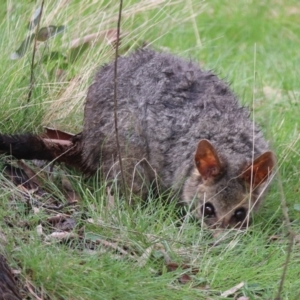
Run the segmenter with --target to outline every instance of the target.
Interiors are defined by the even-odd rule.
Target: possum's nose
[[[242,221],[236,220],[236,217],[234,216],[224,216],[220,218],[219,219],[213,227],[214,228],[224,228],[222,229],[231,228],[237,228],[235,229],[241,228],[245,228],[250,225],[251,221],[250,219],[246,218]]]
[[[219,225],[218,227],[226,229],[227,228],[234,227],[234,224],[232,224],[231,219],[231,217],[224,217],[220,220]]]
[[[230,217],[222,216],[224,217],[219,218],[216,222],[210,225],[210,228],[215,229],[222,228],[220,229],[225,229],[229,227],[231,227],[230,224]]]

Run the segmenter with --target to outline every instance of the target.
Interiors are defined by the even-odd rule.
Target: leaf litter
[[[149,236],[149,241],[152,245],[143,250],[139,249],[132,243],[123,241],[117,237],[110,238],[105,237],[85,231],[84,226],[80,228],[78,216],[81,216],[80,205],[81,200],[79,195],[73,188],[71,183],[68,178],[67,174],[60,170],[56,170],[56,166],[49,170],[39,163],[39,167],[27,164],[25,161],[11,161],[5,163],[5,167],[4,171],[7,178],[16,186],[19,193],[18,199],[27,204],[27,213],[32,213],[38,216],[43,211],[43,218],[39,222],[35,229],[38,236],[43,240],[45,244],[58,243],[68,243],[72,241],[83,250],[93,250],[101,248],[102,252],[110,252],[119,259],[128,259],[134,261],[139,268],[145,267],[151,258],[159,253],[163,260],[163,265],[167,272],[175,272],[178,284],[187,284],[193,282],[193,278],[199,271],[199,269],[188,264],[172,262],[167,253],[166,247],[160,242],[160,238],[156,237],[153,241],[153,236]],[[70,139],[73,135],[47,128],[45,138],[54,139],[59,142]],[[47,180],[56,181],[55,174],[60,174],[60,196],[58,196],[47,187]],[[107,206],[111,209],[115,209],[115,201],[110,189],[111,188],[107,188]],[[104,226],[104,222],[90,218],[85,221],[97,226]],[[162,275],[162,270],[152,271],[157,275]],[[202,288],[207,288],[206,283]],[[26,228],[29,225],[24,222]],[[45,213],[48,217],[44,217]]]
[[[164,271],[169,272],[174,272],[175,280],[173,284],[189,284],[191,287],[203,290],[209,290],[210,288],[206,280],[202,278],[196,278],[200,268],[184,262],[173,261],[169,255],[170,248],[164,244],[160,236],[145,235],[147,242],[149,246],[144,249],[139,248],[134,242],[126,241],[119,237],[118,233],[112,237],[104,237],[98,234],[92,232],[88,232],[85,228],[85,224],[92,224],[97,227],[108,226],[100,219],[86,218],[82,220],[82,213],[80,205],[81,201],[80,196],[73,187],[66,173],[59,169],[55,165],[50,168],[38,162],[39,167],[35,165],[30,165],[23,161],[10,161],[5,163],[5,167],[4,172],[6,176],[17,188],[20,193],[18,199],[27,204],[27,213],[32,213],[38,216],[43,212],[43,217],[39,222],[35,229],[37,234],[45,244],[58,243],[72,245],[79,249],[92,252],[89,253],[110,253],[118,259],[128,259],[134,262],[140,268],[145,267],[152,258],[156,259],[160,257],[160,269],[154,270],[150,268],[152,273],[158,276],[162,275]],[[45,133],[42,138],[58,144],[65,144],[70,143],[74,135],[51,128],[45,128]],[[115,199],[109,187],[106,190],[107,209],[114,210],[116,207]],[[226,297],[236,293],[242,287],[242,283],[222,293],[221,296]],[[58,181],[59,192],[53,192],[47,185],[47,181]],[[177,248],[178,253],[183,250]],[[26,228],[29,225],[24,222]],[[185,246],[184,252],[188,251]]]

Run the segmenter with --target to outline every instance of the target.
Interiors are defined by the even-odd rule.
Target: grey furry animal
[[[165,53],[160,53],[147,49],[141,49],[127,56],[118,58],[118,117],[120,145],[127,185],[134,194],[146,198],[152,182],[158,182],[160,192],[171,188],[178,201],[187,204],[196,217],[213,227],[239,226],[248,224],[250,211],[258,207],[270,178],[275,161],[273,153],[268,150],[268,145],[262,134],[250,119],[248,110],[240,106],[228,85],[211,72],[201,70],[197,64]],[[113,101],[114,85],[114,63],[102,67],[96,75],[94,82],[89,88],[85,106],[83,131],[64,145],[52,138],[29,135],[0,136],[0,152],[11,154],[18,158],[56,159],[77,167],[87,174],[94,174],[100,165],[105,178],[111,180],[116,179],[120,182],[120,170],[118,162],[114,123],[114,105]]]

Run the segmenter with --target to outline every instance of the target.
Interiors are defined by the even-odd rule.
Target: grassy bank
[[[233,1],[157,1],[125,1],[123,13],[121,53],[124,54],[146,43],[158,49],[198,61],[204,69],[213,69],[220,77],[229,82],[243,104],[251,108],[252,116],[260,125],[277,157],[280,176],[275,179],[261,210],[255,217],[253,226],[246,232],[228,232],[220,243],[214,247],[208,233],[187,216],[183,222],[179,220],[174,207],[152,199],[147,205],[130,208],[116,198],[112,209],[108,206],[113,200],[107,196],[106,188],[97,176],[88,180],[63,167],[56,168],[54,177],[42,179],[50,195],[64,205],[67,200],[61,191],[57,176],[67,176],[81,200],[75,207],[66,207],[59,211],[39,207],[34,195],[17,189],[4,175],[0,175],[1,199],[0,213],[1,231],[5,236],[0,245],[7,257],[11,267],[19,271],[18,280],[22,293],[32,299],[223,299],[221,293],[244,281],[244,286],[236,292],[236,297],[245,295],[250,299],[275,299],[283,270],[288,242],[287,232],[281,207],[282,195],[278,186],[282,185],[293,230],[299,235],[300,204],[299,199],[299,120],[300,110],[299,55],[300,35],[299,19],[300,7],[297,0]],[[1,109],[0,133],[41,132],[44,125],[75,133],[80,132],[82,125],[84,97],[95,72],[100,65],[113,59],[114,52],[111,46],[115,33],[118,4],[111,1],[46,1],[40,27],[66,25],[64,32],[39,45],[36,55],[35,82],[32,97],[28,99],[32,45],[21,59],[11,61],[10,57],[29,33],[27,24],[34,11],[33,2],[7,1],[0,4],[0,73]],[[299,263],[299,242],[295,241],[281,299],[298,299],[300,294]],[[49,215],[54,216],[61,212],[76,223],[73,237],[59,242],[49,236],[59,228],[49,222]],[[89,43],[80,48],[74,46],[74,42],[94,33]],[[190,265],[191,269],[182,269],[182,264]],[[192,272],[191,267],[197,268],[199,272]],[[180,267],[170,268],[170,263]]]

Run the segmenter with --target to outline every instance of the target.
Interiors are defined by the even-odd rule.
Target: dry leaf
[[[137,261],[139,267],[144,267],[149,259],[153,250],[154,246],[153,244],[152,246],[151,246],[145,250],[145,251],[142,256],[138,259],[138,263]]]
[[[246,283],[242,282],[240,283],[226,291],[221,294],[222,297],[228,297],[228,296],[233,294],[235,293],[244,286],[244,284]]]
[[[192,267],[186,264],[184,264],[178,265],[180,264],[170,262],[166,264],[167,268],[168,271],[170,272],[174,271],[178,269],[187,270],[187,272],[184,273],[180,275],[178,279],[179,283],[184,284],[185,284],[191,281],[192,279],[189,274],[186,273],[189,271],[192,275],[196,275],[199,271],[199,269],[197,268]]]
[[[170,262],[166,264],[167,268],[167,269],[169,272],[174,271],[178,269],[182,269],[185,270],[190,269],[191,273],[194,275],[198,273],[199,272],[199,268],[191,267],[190,265],[184,264],[178,265],[180,264]]]
[[[34,196],[35,199],[44,199],[45,195],[50,195],[40,187],[41,183],[35,172],[23,161],[17,161],[19,167],[14,167],[13,165],[6,163],[4,171],[9,177],[9,178],[18,188],[23,194],[27,200],[28,196]],[[34,212],[37,213],[36,207]]]
[[[280,236],[278,235],[273,235],[269,237],[269,241],[276,241],[280,239]]]
[[[38,236],[42,236],[43,234],[43,229],[41,224],[39,224],[36,228],[36,229]]]
[[[20,275],[21,273],[21,271],[16,269],[11,269],[12,274],[15,275]]]
[[[35,290],[34,285],[30,282],[28,278],[26,278],[26,283],[25,285],[28,291],[33,297],[33,299],[40,300],[45,300],[41,298],[33,291]]]
[[[67,177],[65,176],[63,176],[62,179],[62,185],[63,191],[62,191],[66,198],[69,204],[70,203],[76,203],[80,201],[80,198],[78,194],[76,193]]]
[[[21,160],[17,162],[19,167],[24,171],[27,176],[28,176],[29,180],[28,180],[32,187],[32,188],[36,188],[37,186],[41,186],[41,183],[37,175],[24,161]]]
[[[38,214],[40,211],[41,210],[37,207],[32,207],[33,211],[34,214]]]
[[[176,271],[179,267],[180,266],[176,263],[169,262],[171,263],[167,263],[166,265],[168,272]]]
[[[52,226],[56,231],[63,232],[69,232],[73,230],[76,226],[77,225],[76,221],[65,214],[60,214],[60,213],[58,214],[47,218],[47,222],[52,225]]]
[[[109,209],[113,209],[115,208],[115,204],[114,197],[111,192],[111,187],[107,187],[106,192],[107,190],[107,208]]]
[[[181,284],[186,284],[192,280],[190,276],[189,275],[185,273],[186,274],[182,274],[178,279]]]
[[[74,219],[70,218],[65,218],[65,219],[60,221],[60,222],[55,225],[55,228],[62,231],[71,231],[75,228],[77,223],[76,222]]]
[[[5,164],[4,174],[6,174],[13,183],[17,186],[27,183],[29,179],[26,174],[22,169],[15,167],[8,163]],[[26,187],[26,189],[31,189],[31,185],[30,187],[29,183]]]
[[[68,216],[66,214],[62,214],[60,213],[54,216],[50,216],[52,217],[47,218],[47,222],[48,222],[53,225],[55,225],[63,220],[65,220]]]
[[[295,243],[299,244],[300,240],[300,235],[295,235],[294,238]]]
[[[58,241],[68,240],[78,238],[78,235],[76,233],[70,232],[54,232],[49,235],[46,236],[45,241],[57,240]]]
[[[75,135],[64,131],[58,130],[57,129],[44,126],[45,132],[43,136],[42,137],[51,139],[60,140],[72,140],[72,139]]]
[[[127,251],[120,247],[115,243],[110,242],[102,239],[97,239],[96,242],[97,244],[101,244],[106,247],[108,247],[118,252],[122,255],[125,255],[131,257],[129,258],[133,258],[134,257],[127,252]]]

